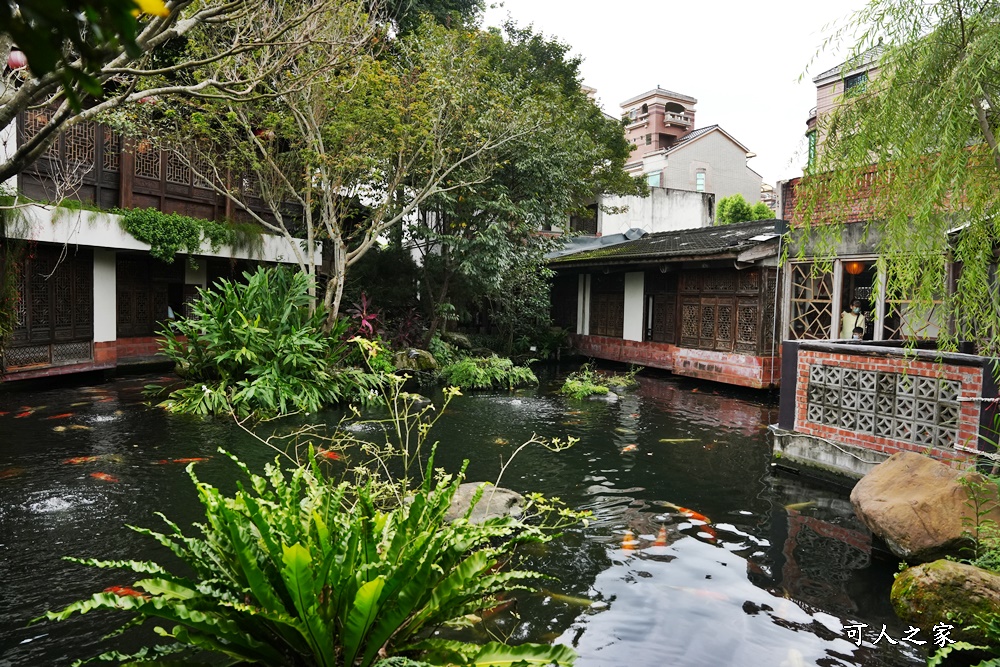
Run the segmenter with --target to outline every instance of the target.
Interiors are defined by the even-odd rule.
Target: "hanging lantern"
[[[23,69],[27,67],[28,63],[26,56],[23,52],[17,49],[11,49],[7,58],[7,66],[14,71]]]
[[[864,263],[859,261],[851,261],[844,264],[844,269],[848,274],[855,275],[860,275],[864,271],[865,267]]]

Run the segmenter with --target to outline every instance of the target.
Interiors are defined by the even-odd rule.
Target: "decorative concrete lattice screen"
[[[809,368],[807,419],[811,422],[924,446],[950,449],[956,443],[960,410],[959,398],[961,386],[957,381],[898,373],[852,369],[813,363]]]

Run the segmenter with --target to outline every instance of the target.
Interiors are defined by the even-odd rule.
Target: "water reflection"
[[[615,402],[573,401],[555,393],[555,382],[536,391],[458,396],[432,435],[441,442],[436,464],[452,471],[468,458],[470,480],[494,480],[517,446],[533,435],[579,437],[576,447],[560,454],[529,446],[509,465],[500,484],[522,492],[541,491],[594,514],[587,525],[570,530],[558,540],[526,549],[530,564],[553,577],[542,592],[511,596],[469,633],[483,641],[497,634],[517,640],[564,641],[578,648],[581,665],[757,666],[921,665],[921,655],[906,646],[858,648],[843,635],[842,624],[862,622],[903,634],[887,602],[895,564],[873,551],[868,533],[854,518],[846,494],[771,475],[767,424],[776,418],[776,407],[760,395],[647,376],[638,389]],[[159,547],[124,527],[126,523],[157,527],[156,510],[186,526],[199,518],[200,508],[183,466],[196,459],[200,476],[226,489],[235,484],[236,468],[215,450],[220,446],[236,452],[255,470],[276,454],[227,422],[170,416],[140,404],[146,377],[88,386],[0,395],[0,580],[10,583],[0,589],[0,666],[54,664],[97,652],[105,625],[90,615],[66,624],[23,627],[29,618],[105,587],[132,583],[115,573],[83,568],[60,559],[65,555],[105,558],[165,558]],[[354,437],[374,437],[377,427],[350,426]],[[340,415],[319,415],[336,429]],[[294,425],[275,424],[275,431],[294,431]],[[99,472],[119,482],[92,476]]]

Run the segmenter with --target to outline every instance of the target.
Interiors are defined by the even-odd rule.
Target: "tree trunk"
[[[324,299],[324,304],[327,308],[327,317],[324,329],[327,334],[333,330],[339,314],[346,273],[347,253],[345,244],[339,238],[328,241],[332,248],[332,255],[330,265],[331,273],[328,279]]]

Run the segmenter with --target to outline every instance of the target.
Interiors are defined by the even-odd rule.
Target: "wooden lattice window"
[[[191,171],[184,159],[176,150],[170,150],[166,152],[166,182],[184,185],[189,185],[191,182]]]
[[[790,325],[789,337],[793,339],[830,339],[833,310],[833,299],[832,294],[833,278],[831,273],[820,273],[812,263],[796,263],[790,265],[791,276],[790,313],[789,321]]]
[[[595,335],[622,338],[624,323],[624,274],[615,274],[613,275],[593,275],[591,290],[591,305],[590,334]]]
[[[161,152],[148,140],[141,140],[138,144],[135,154],[135,176],[156,180],[160,180],[161,174]]]
[[[681,346],[719,351],[761,354],[761,299],[773,298],[773,271],[769,272],[770,297],[767,289],[762,289],[765,276],[759,269],[736,270],[720,269],[684,272],[681,277],[680,342]]]
[[[38,245],[23,261],[18,268],[17,283],[18,296],[15,304],[18,320],[11,337],[11,346],[53,343],[57,341],[91,340],[93,332],[93,258],[91,249],[79,248],[63,256],[61,246]]]

